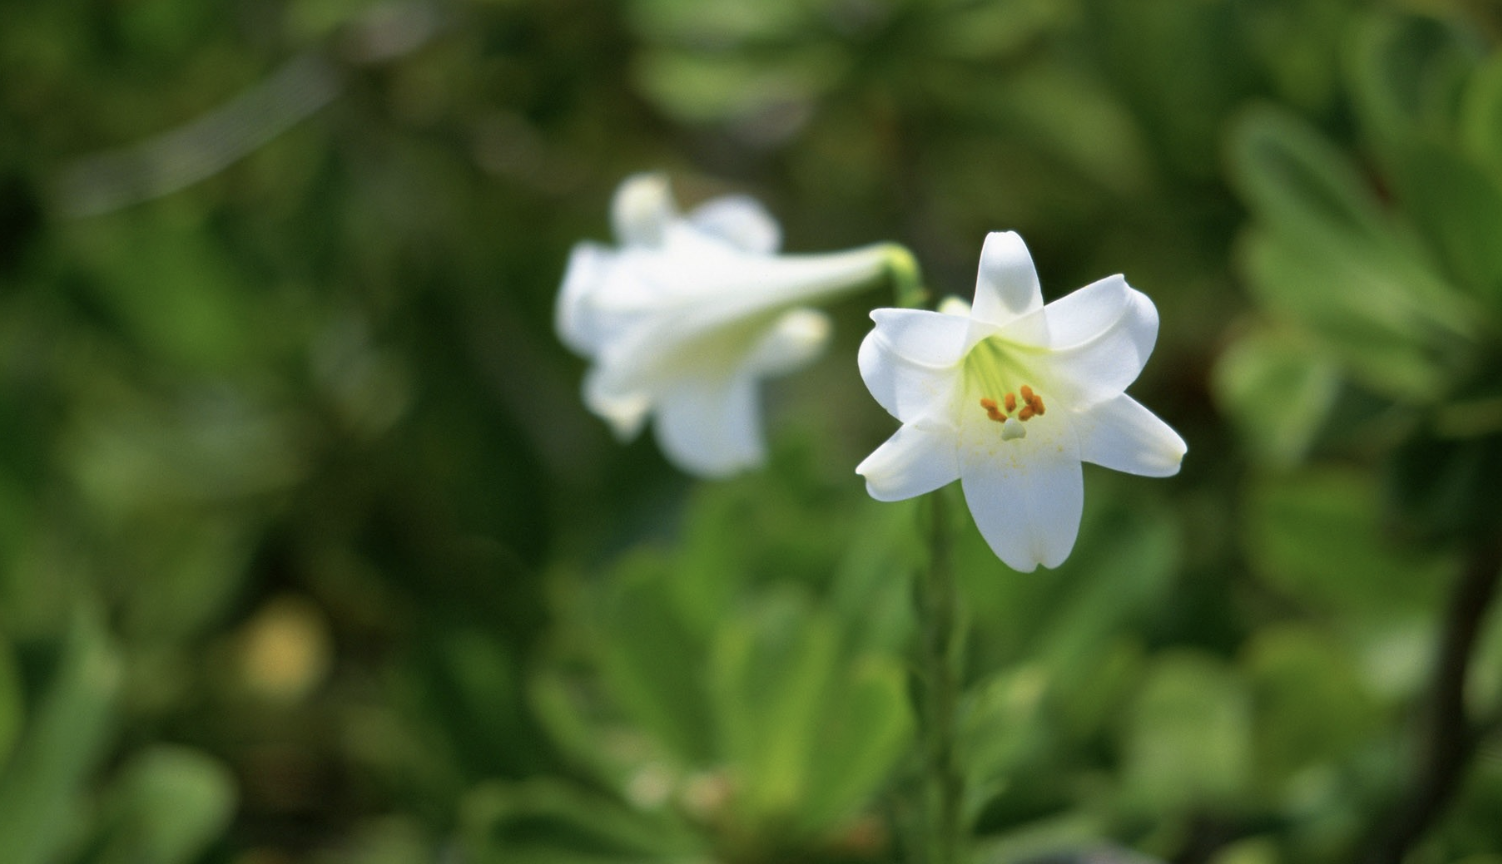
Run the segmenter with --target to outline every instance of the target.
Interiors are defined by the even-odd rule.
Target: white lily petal
[[[825,301],[875,279],[884,271],[886,257],[883,248],[872,246],[839,253],[771,256],[739,255],[729,261],[681,262],[677,280],[709,281],[714,287],[712,301],[698,303],[688,324],[696,329],[716,327],[770,310]]]
[[[1041,308],[1043,303],[1039,281],[1030,254],[1020,236],[1013,232],[992,232],[987,236],[982,250],[977,280],[973,314],[976,319],[999,326]]]
[[[1094,405],[1076,419],[1074,424],[1079,442],[1081,459],[1118,471],[1150,477],[1163,477],[1177,474],[1188,447],[1181,437],[1163,421],[1131,397],[1124,394]]]
[[[592,354],[598,341],[594,310],[594,294],[598,286],[607,282],[614,265],[616,253],[596,243],[584,242],[575,245],[571,253],[555,308],[555,328],[561,340],[572,350],[587,356]]]
[[[1083,477],[1077,447],[1067,429],[1056,428],[1050,435],[1035,421],[1027,437],[1002,443],[989,454],[986,448],[962,445],[960,449],[960,474],[965,497],[975,523],[987,543],[1004,563],[1021,572],[1031,572],[1038,564],[1054,569],[1066,559],[1076,541],[1083,507]]]
[[[634,175],[623,182],[616,192],[611,205],[612,226],[618,240],[625,246],[661,246],[668,227],[678,216],[667,179],[661,174],[650,173]]]
[[[904,425],[856,467],[856,473],[865,477],[869,494],[879,501],[897,501],[924,494],[947,485],[960,477],[952,432],[927,430],[913,425]]]
[[[1122,275],[1114,275],[1094,282],[1048,304],[1040,313],[1046,318],[1048,338],[1046,346],[1052,350],[1064,350],[1091,341],[1117,323],[1128,310],[1131,295],[1138,293],[1128,285]]]
[[[750,373],[769,363],[767,375],[779,368],[754,350],[778,325],[788,305],[848,290],[850,283],[839,278],[868,274],[870,255],[843,254],[759,259],[740,265],[734,273],[721,273],[715,296],[636,306],[594,310],[595,328],[607,334],[595,357],[625,389],[662,389],[647,384],[652,378],[730,377],[736,364],[751,363]],[[649,281],[642,268],[622,261],[610,289],[623,296],[631,294],[631,282]],[[805,316],[788,323],[802,332],[787,331],[782,336],[804,344],[805,354],[814,347],[820,324]],[[700,271],[690,261],[682,268],[690,277]],[[781,369],[795,368],[800,357],[789,357]],[[718,290],[728,284],[735,289],[729,296],[718,296]]]
[[[735,195],[714,199],[691,211],[688,217],[689,223],[702,231],[723,239],[741,251],[766,255],[774,254],[781,245],[781,231],[777,222],[758,201],[747,196]]]
[[[584,401],[589,410],[607,421],[619,440],[626,441],[635,437],[644,425],[651,406],[650,396],[643,392],[624,389],[597,365],[586,373],[582,388]]]
[[[880,308],[872,311],[871,317],[877,326],[872,332],[886,349],[915,364],[936,368],[954,367],[963,357],[971,323],[968,317],[921,310]]]
[[[604,346],[594,353],[600,364],[611,368],[613,376],[631,383],[627,389],[644,389],[649,378],[666,376],[674,379],[705,373],[724,378],[733,374],[732,364],[751,363],[750,373],[767,364],[767,374],[792,369],[803,355],[788,358],[782,365],[764,360],[755,347],[782,322],[783,310],[794,303],[813,302],[848,290],[872,272],[872,255],[863,251],[819,256],[788,256],[729,262],[734,271],[713,273],[689,261],[674,273],[674,279],[703,275],[716,292],[712,296],[628,307],[595,310],[595,329],[606,333]],[[804,344],[804,354],[813,348],[820,324],[807,317],[792,321],[783,336]],[[650,281],[651,270],[622,262],[611,289],[622,295],[630,294],[632,281]]]
[[[972,324],[967,318],[917,310],[878,309],[871,314],[877,325],[863,341],[858,354],[858,363],[863,379],[873,396],[889,413],[906,423],[922,421],[929,416],[947,411],[961,382],[955,370],[962,357]]]
[[[668,250],[623,249],[610,285],[597,291],[596,305],[614,313],[658,320],[668,315],[677,318],[679,334],[692,338],[705,331],[792,306],[812,304],[835,297],[878,277],[883,272],[886,257],[878,246],[828,254],[772,256],[742,254],[717,241],[704,241],[701,235],[698,251],[687,251],[679,244]],[[686,233],[680,225],[674,225],[673,235]]]
[[[1063,386],[1068,398],[1078,403],[1079,408],[1117,396],[1138,377],[1155,344],[1159,321],[1156,308],[1146,296],[1132,289],[1127,289],[1125,306],[1118,318],[1088,340],[1050,352],[1047,361],[1051,373]]]
[[[658,403],[655,427],[657,440],[668,459],[683,470],[703,476],[722,477],[762,464],[766,456],[761,434],[760,411],[753,378],[743,377],[727,381],[695,381],[682,384],[662,394]]]
[[[828,341],[832,328],[829,316],[822,312],[810,309],[794,309],[783,315],[754,348],[744,362],[745,369],[754,375],[768,377],[786,374],[812,362],[821,354]]]

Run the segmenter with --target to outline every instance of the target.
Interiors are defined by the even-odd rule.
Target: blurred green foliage
[[[1484,0],[455,0],[430,3],[15,0],[0,5],[0,859],[21,864],[911,861],[910,577],[925,558],[913,506],[869,501],[852,467],[894,428],[861,385],[853,359],[876,294],[842,301],[828,358],[767,393],[775,457],[765,473],[697,485],[669,470],[648,438],[621,447],[576,398],[582,365],[552,337],[552,300],[571,244],[606,235],[609,192],[629,172],[665,168],[691,200],[741,190],[765,199],[799,252],[894,240],[913,248],[934,291],[967,295],[985,231],[1016,228],[1029,241],[1049,297],[1118,271],[1158,304],[1163,331],[1136,394],[1182,433],[1191,451],[1178,479],[1154,483],[1091,469],[1079,547],[1060,570],[1020,576],[1003,568],[954,506],[967,635],[959,740],[977,861],[1166,859],[1227,864],[1351,861],[1410,787],[1450,588],[1498,535],[1502,451],[1502,13]],[[1411,860],[1489,862],[1502,855],[1502,616],[1484,617],[1462,700],[1481,732],[1462,784]]]

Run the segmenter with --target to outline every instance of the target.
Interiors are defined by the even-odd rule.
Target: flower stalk
[[[926,497],[930,554],[929,565],[915,583],[915,602],[919,623],[919,652],[917,692],[924,761],[923,795],[924,859],[929,864],[954,864],[959,861],[963,840],[962,810],[963,780],[955,759],[956,715],[961,684],[960,665],[961,632],[958,597],[950,555],[950,527],[944,491],[940,490]]]

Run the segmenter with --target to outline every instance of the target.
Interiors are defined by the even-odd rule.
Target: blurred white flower
[[[637,174],[620,185],[611,208],[617,248],[584,241],[572,252],[556,307],[556,327],[565,344],[593,361],[582,386],[586,407],[609,422],[622,440],[634,437],[653,413],[658,442],[670,461],[688,473],[721,477],[762,463],[765,453],[756,384],[760,379],[789,372],[814,360],[830,335],[827,315],[803,305],[828,299],[880,276],[885,269],[890,247],[876,246],[823,255],[776,255],[781,239],[777,224],[756,201],[738,195],[713,200],[684,215],[677,211],[665,177]]]
[[[1159,321],[1153,303],[1118,275],[1102,279],[1044,307],[1033,262],[1020,236],[1008,231],[988,235],[981,256],[973,309],[957,299],[946,303],[939,312],[882,308],[871,313],[876,325],[861,346],[858,366],[875,399],[904,425],[857,467],[873,497],[887,502],[934,491],[958,478],[978,529],[1001,560],[1021,572],[1060,565],[1075,544],[1083,506],[1082,461],[1148,477],[1176,474],[1187,448],[1179,435],[1123,391],[1139,374],[1155,343]]]

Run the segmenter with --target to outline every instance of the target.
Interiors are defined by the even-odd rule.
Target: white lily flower
[[[875,499],[893,502],[933,491],[958,479],[979,531],[1003,562],[1021,572],[1061,565],[1075,544],[1083,507],[1082,461],[1148,477],[1176,474],[1188,447],[1176,432],[1123,391],[1141,372],[1157,338],[1158,318],[1153,302],[1115,274],[1044,306],[1032,260],[1021,238],[1011,231],[989,234],[982,250],[973,309],[954,299],[938,312],[880,308],[871,313],[876,325],[860,347],[859,364],[863,379],[878,402],[904,425],[856,468]]]
[[[805,307],[875,279],[886,269],[889,247],[877,246],[823,255],[778,255],[780,227],[756,201],[742,196],[722,197],[681,216],[674,203],[665,177],[639,174],[621,183],[612,205],[612,220],[619,247],[580,242],[572,252],[556,307],[556,327],[563,342],[593,362],[582,387],[586,407],[609,422],[620,439],[632,439],[654,413],[657,440],[669,460],[687,472],[705,476],[723,476],[763,463],[765,452],[756,384],[761,379],[790,372],[815,360],[827,341],[831,326],[825,313]]]

